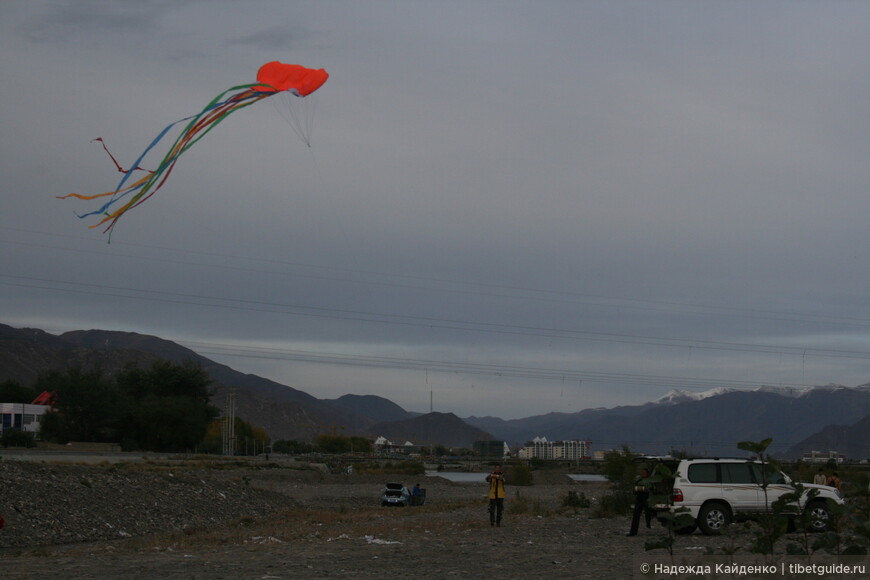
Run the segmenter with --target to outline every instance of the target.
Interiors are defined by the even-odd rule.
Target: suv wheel
[[[706,535],[716,535],[720,534],[722,528],[730,523],[731,519],[730,511],[727,505],[717,502],[712,502],[702,506],[699,512],[697,520],[699,529]]]
[[[829,522],[832,515],[830,510],[824,502],[817,501],[807,505],[807,510],[810,520],[810,529],[814,532],[823,532],[828,528]]]

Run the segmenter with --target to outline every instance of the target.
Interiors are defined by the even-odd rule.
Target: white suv
[[[748,519],[770,510],[773,502],[783,495],[795,491],[788,476],[768,465],[766,469],[767,492],[763,491],[762,463],[738,459],[707,458],[680,460],[676,468],[668,505],[661,504],[653,505],[653,509],[674,511],[680,508],[686,508],[702,532],[709,535],[718,534],[722,527],[736,520]],[[802,495],[800,508],[810,515],[813,531],[824,531],[827,527],[831,512],[827,504],[828,499],[842,505],[843,499],[835,488],[821,485],[803,484],[805,490],[817,489],[819,494],[812,498]],[[679,530],[684,533],[691,533],[695,527]]]

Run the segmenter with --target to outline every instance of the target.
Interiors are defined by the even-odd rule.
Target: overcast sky
[[[515,417],[651,401],[676,388],[698,392],[721,386],[744,389],[765,385],[863,384],[870,382],[870,2],[694,2],[168,1],[3,0],[0,4],[0,144],[0,323],[55,332],[92,328],[152,334],[181,343],[213,359],[327,399],[348,393],[384,395],[409,410]],[[258,66],[273,59],[328,70],[331,79],[305,102],[314,121],[310,149],[296,136],[278,95],[234,114],[183,156],[163,189],[120,220],[110,239],[77,216],[99,204],[54,196],[110,192],[122,177],[94,139],[101,136],[123,166],[129,166],[166,124],[197,112],[222,90],[254,81]],[[159,148],[144,164],[153,169],[167,148]]]

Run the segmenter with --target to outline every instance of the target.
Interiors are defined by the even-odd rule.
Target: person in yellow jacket
[[[492,526],[500,526],[504,509],[505,487],[505,479],[501,465],[494,465],[493,472],[486,476],[486,480],[490,485],[488,497],[489,499],[489,508],[490,522]]]

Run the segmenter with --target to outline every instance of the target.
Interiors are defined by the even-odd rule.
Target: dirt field
[[[606,491],[605,484],[572,482],[566,475],[552,475],[530,487],[510,488],[502,527],[490,527],[486,512],[485,483],[456,484],[437,477],[404,478],[407,486],[419,482],[427,489],[427,502],[423,507],[382,508],[377,501],[383,482],[396,476],[336,475],[285,469],[195,472],[184,476],[234,491],[240,484],[251,493],[247,501],[257,505],[257,515],[244,515],[222,523],[203,523],[121,538],[59,545],[23,545],[9,540],[21,518],[7,518],[5,547],[0,552],[2,578],[194,578],[198,579],[384,577],[464,578],[494,576],[505,578],[637,578],[639,563],[664,559],[663,552],[645,552],[644,541],[664,535],[662,528],[642,529],[638,537],[626,537],[628,517],[593,518],[593,509],[563,508],[562,501],[571,490],[597,501]],[[694,557],[706,549],[723,551],[748,542],[748,536],[710,538],[695,534],[677,539],[676,556]],[[0,496],[2,510],[8,510],[15,497],[7,488]],[[91,490],[99,482],[99,467],[91,467]],[[263,505],[274,505],[276,498],[282,504],[263,514]],[[207,520],[195,510],[209,508],[190,508],[201,523]],[[0,462],[0,468],[10,472],[10,462]],[[56,475],[66,468],[51,467]],[[183,476],[175,469],[175,479]]]

